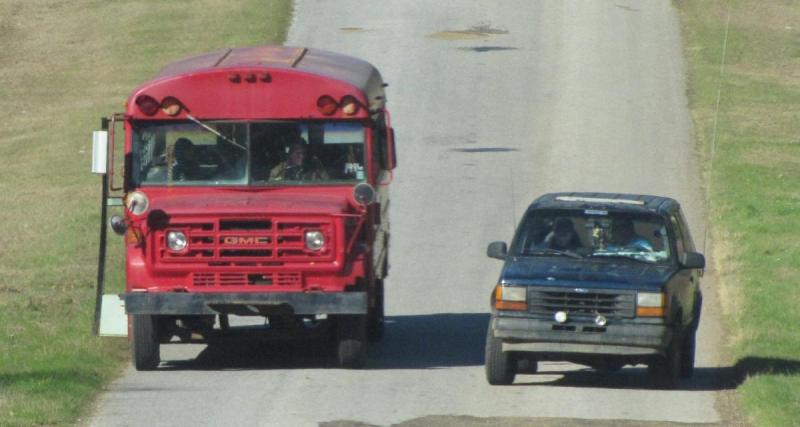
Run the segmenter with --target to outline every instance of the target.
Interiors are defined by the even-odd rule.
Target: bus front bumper
[[[285,314],[296,315],[332,314],[341,315],[358,315],[367,313],[367,292],[286,292],[264,293],[178,293],[134,292],[120,295],[124,301],[127,314],[144,315],[214,315],[218,314],[257,315]]]

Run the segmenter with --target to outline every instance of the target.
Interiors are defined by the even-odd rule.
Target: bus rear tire
[[[375,307],[373,307],[368,316],[368,340],[371,342],[378,342],[382,340],[385,333],[384,310],[384,287],[383,280],[376,280],[375,286],[376,300]]]
[[[337,319],[336,326],[336,354],[339,367],[344,368],[355,369],[362,368],[366,363],[367,333],[366,316],[342,316]]]
[[[148,371],[156,369],[160,362],[160,347],[157,326],[157,317],[152,315],[132,315],[132,356],[135,369],[139,371]]]

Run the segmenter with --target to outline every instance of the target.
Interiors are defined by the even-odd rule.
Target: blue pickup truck
[[[486,338],[485,365],[488,383],[495,385],[512,384],[519,370],[535,374],[539,361],[557,360],[583,364],[602,371],[616,371],[626,365],[646,364],[655,384],[667,388],[676,387],[681,379],[691,377],[694,367],[696,334],[703,300],[699,281],[705,266],[705,257],[696,250],[679,203],[671,198],[642,195],[595,193],[555,193],[541,196],[530,205],[520,223],[510,246],[503,242],[493,242],[488,246],[487,255],[504,261],[498,282],[491,295],[492,315]]]

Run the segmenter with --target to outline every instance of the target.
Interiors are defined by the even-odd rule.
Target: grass
[[[104,2],[100,1],[0,1],[0,119],[0,275],[0,425],[71,425],[77,423],[101,388],[120,373],[127,359],[127,340],[91,337],[99,212],[99,179],[89,173],[92,130],[99,128],[99,117],[123,110],[122,104],[130,90],[156,73],[166,63],[185,56],[230,46],[281,43],[291,15],[289,0],[227,2],[222,0]],[[110,236],[109,279],[111,289],[122,289],[122,259],[118,237]]]
[[[800,3],[782,0],[677,1],[682,18],[689,71],[690,102],[697,137],[706,157],[706,180],[710,190],[710,222],[714,244],[714,263],[720,274],[719,280],[732,335],[731,352],[743,379],[736,392],[748,421],[759,426],[795,426],[800,415],[800,291],[800,241],[797,237],[800,226],[800,72]],[[730,17],[724,72],[720,79],[720,66],[729,9]],[[718,118],[716,112],[718,87],[720,91]],[[714,129],[715,117],[717,121],[716,140]]]

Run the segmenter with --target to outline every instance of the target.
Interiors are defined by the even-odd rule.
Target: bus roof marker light
[[[339,106],[335,99],[328,95],[323,95],[318,98],[317,103],[317,107],[320,113],[324,115],[329,116],[335,113]]]
[[[237,73],[232,73],[228,74],[228,79],[233,83],[240,83],[241,81],[241,76]]]
[[[272,80],[272,78],[270,74],[268,73],[262,73],[260,76],[260,80],[265,83],[270,83]]]
[[[255,74],[253,73],[249,73],[245,75],[244,79],[249,83],[255,83],[257,80],[257,78]]]
[[[183,109],[182,105],[178,99],[174,97],[168,96],[162,100],[161,104],[161,108],[162,112],[170,116],[175,116],[179,114]]]
[[[360,109],[360,104],[358,100],[354,97],[350,95],[347,95],[342,98],[340,103],[342,111],[345,115],[351,116],[357,113]]]
[[[135,103],[139,109],[142,113],[148,116],[153,116],[158,112],[160,105],[158,101],[152,97],[148,95],[140,95],[135,99]]]

